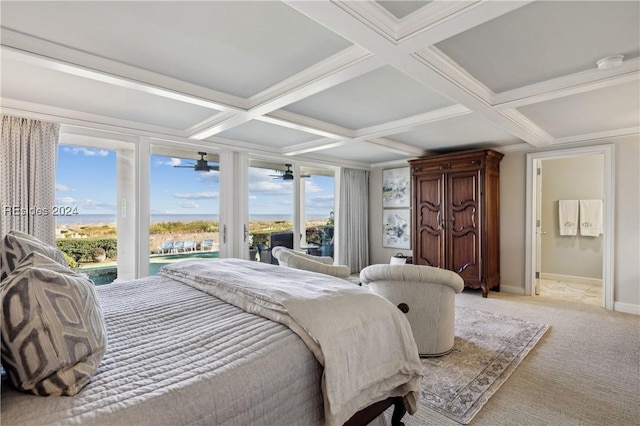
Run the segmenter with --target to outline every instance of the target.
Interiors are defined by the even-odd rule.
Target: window
[[[314,168],[302,166],[300,175],[304,177],[301,183],[301,197],[303,201],[301,211],[301,223],[305,230],[301,244],[301,248],[306,250],[309,254],[334,257],[334,188],[335,184],[334,173],[333,169]]]
[[[133,252],[135,241],[130,231],[134,224],[134,195],[133,179],[127,179],[133,172],[134,147],[130,143],[63,134],[59,145],[56,175],[56,244],[64,252],[71,267],[76,268],[85,273],[98,285],[110,283],[116,279],[125,280],[135,278],[134,258],[125,254]]]
[[[152,154],[150,158],[150,242],[149,275],[155,275],[162,266],[180,260],[200,258],[219,258],[219,206],[220,199],[219,156],[211,153],[198,154],[195,150],[183,150],[152,145]]]
[[[333,256],[334,237],[333,228],[334,196],[334,170],[330,168],[311,167],[258,160],[251,160],[249,170],[249,230],[251,241],[248,258],[268,263],[275,263],[270,254],[270,249],[277,245],[304,250],[313,255]],[[297,192],[295,183],[300,184]],[[299,173],[299,179],[292,178]]]
[[[248,205],[249,219],[249,258],[267,263],[272,263],[270,248],[276,245],[281,245],[294,248],[293,205],[293,179],[288,179],[287,165],[280,163],[255,160],[251,160],[249,170],[249,201]]]

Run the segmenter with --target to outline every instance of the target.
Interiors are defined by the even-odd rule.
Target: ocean
[[[116,214],[79,214],[74,216],[56,216],[56,224],[61,225],[84,224],[116,224]],[[207,221],[219,221],[219,215],[215,214],[151,214],[151,223],[170,222]],[[260,220],[292,220],[292,215],[280,214],[256,214],[249,216],[249,220],[259,221]],[[328,219],[328,215],[307,215],[307,219],[321,220],[322,219]]]

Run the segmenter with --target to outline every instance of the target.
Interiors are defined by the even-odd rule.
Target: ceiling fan
[[[201,158],[197,160],[196,164],[184,165],[176,165],[172,167],[185,168],[191,168],[199,172],[219,171],[219,165],[210,165],[203,157],[208,153],[204,152],[198,152]]]
[[[292,164],[285,164],[285,165],[287,169],[283,171],[281,170],[275,170],[281,173],[276,175],[270,175],[272,176],[274,180],[279,179],[285,180],[285,181],[294,179],[293,171],[291,170]],[[310,177],[310,175],[300,175],[301,179],[302,178]]]

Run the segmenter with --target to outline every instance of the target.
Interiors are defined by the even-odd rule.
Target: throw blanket
[[[326,425],[341,425],[358,411],[373,403],[389,397],[406,395],[406,408],[412,415],[417,410],[422,373],[422,368],[409,323],[400,311],[388,301],[362,288],[340,279],[311,272],[237,259],[222,259],[207,261],[187,261],[165,266],[159,274],[195,287],[247,311],[286,325],[300,337],[324,367],[322,382]]]

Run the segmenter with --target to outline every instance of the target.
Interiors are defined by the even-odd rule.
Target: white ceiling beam
[[[433,122],[447,119],[471,113],[469,109],[461,105],[458,104],[425,113],[370,127],[359,129],[356,133],[355,140],[363,140],[409,131],[417,127]]]
[[[426,155],[427,151],[421,148],[390,140],[382,138],[375,138],[364,141],[377,146],[382,147],[389,151],[412,157],[420,157]]]
[[[353,139],[355,136],[354,131],[343,127],[280,109],[267,115],[259,116],[255,117],[255,119],[293,129],[303,131],[327,138],[340,139]]]
[[[203,140],[232,128],[242,125],[251,120],[251,118],[248,114],[242,113],[238,114],[230,113],[220,113],[212,121],[194,130],[194,132],[187,135],[190,139]]]
[[[489,21],[524,6],[534,0],[500,1],[458,0],[460,1],[434,1],[401,19],[397,19],[376,2],[358,1],[335,1],[334,4],[341,8],[369,27],[373,31],[380,33],[406,53],[410,53],[416,50],[439,42],[457,34]]]
[[[253,96],[248,100],[250,112],[257,115],[266,114],[290,104],[372,71],[385,65],[380,59],[375,57],[369,52],[357,46],[352,46],[325,60],[320,62],[293,76]]]
[[[345,140],[338,140],[326,138],[322,138],[314,141],[293,145],[287,148],[281,150],[282,155],[292,156],[307,153],[319,151],[343,145],[348,142]]]
[[[340,35],[377,55],[402,72],[486,118],[508,132],[530,144],[538,147],[549,146],[553,140],[550,136],[541,131],[532,132],[531,122],[519,123],[518,116],[514,114],[508,115],[494,109],[484,100],[467,88],[452,79],[444,72],[423,58],[408,55],[379,33],[372,32],[368,26],[332,3],[324,2],[304,2],[288,1],[290,6]]]

